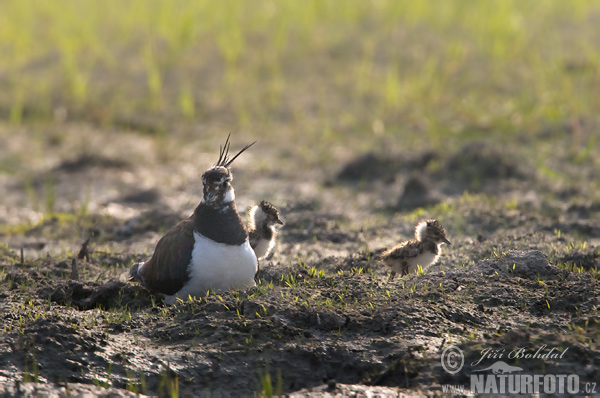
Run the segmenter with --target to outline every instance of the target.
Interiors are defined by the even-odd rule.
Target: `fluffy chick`
[[[274,248],[276,243],[276,238],[278,231],[276,225],[284,225],[280,218],[278,209],[270,203],[262,200],[259,205],[254,206],[250,209],[249,216],[249,236],[250,244],[259,260],[268,257]]]
[[[381,254],[381,261],[392,269],[390,279],[393,279],[398,272],[402,276],[416,271],[420,265],[423,271],[436,262],[441,252],[440,246],[444,243],[450,245],[450,241],[447,239],[445,229],[439,221],[431,219],[418,223],[415,229],[415,238],[401,243]]]

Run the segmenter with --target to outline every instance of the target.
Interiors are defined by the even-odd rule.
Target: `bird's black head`
[[[228,153],[230,145],[229,136],[228,136],[224,146],[220,147],[220,153],[219,158],[216,164],[202,174],[203,192],[203,197],[202,202],[206,204],[216,205],[217,204],[226,204],[234,201],[235,197],[234,190],[231,184],[233,176],[229,167],[237,157],[247,149],[255,143],[253,143],[246,146],[230,159]]]

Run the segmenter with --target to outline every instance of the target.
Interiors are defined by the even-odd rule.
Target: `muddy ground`
[[[248,291],[222,292],[172,306],[126,279],[131,263],[149,258],[161,234],[192,211],[201,196],[200,174],[215,162],[223,134],[190,144],[177,135],[166,145],[136,131],[106,131],[90,125],[65,123],[39,138],[26,131],[15,132],[3,155],[21,153],[34,141],[46,149],[43,163],[32,161],[29,174],[2,173],[0,272],[0,395],[85,393],[115,395],[246,396],[294,393],[298,396],[357,395],[370,391],[381,396],[443,394],[443,385],[469,385],[470,375],[497,362],[489,357],[474,365],[484,350],[555,349],[562,359],[501,359],[528,374],[578,374],[582,388],[600,395],[599,314],[600,294],[600,172],[595,157],[576,158],[552,131],[509,142],[478,140],[448,148],[406,150],[389,136],[378,151],[332,151],[321,164],[305,164],[292,143],[260,141],[234,164],[234,183],[240,212],[265,198],[278,206],[285,221],[273,257],[261,263],[258,286]],[[445,225],[453,245],[444,247],[439,262],[424,273],[388,280],[388,270],[376,260],[380,250],[411,237],[416,221],[435,217]],[[464,352],[464,366],[456,375],[444,371],[440,359],[444,349],[454,344]],[[233,149],[257,139],[234,133]]]

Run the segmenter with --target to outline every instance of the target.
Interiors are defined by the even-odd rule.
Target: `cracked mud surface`
[[[284,144],[258,143],[262,155],[282,162],[277,172],[258,163],[258,151],[246,153],[233,168],[238,206],[243,210],[265,198],[278,206],[285,221],[274,256],[261,264],[259,287],[247,291],[225,292],[166,307],[161,298],[127,281],[128,267],[149,257],[161,233],[192,211],[201,193],[199,174],[213,163],[220,137],[214,137],[209,146],[183,148],[181,157],[165,162],[149,152],[129,153],[120,147],[102,146],[104,152],[95,157],[71,156],[68,146],[58,148],[53,158],[35,169],[31,186],[42,195],[49,174],[55,182],[56,214],[50,217],[37,212],[30,203],[20,176],[5,176],[2,183],[7,193],[0,209],[4,246],[0,247],[0,385],[0,394],[16,395],[48,390],[57,395],[72,391],[128,395],[126,390],[152,395],[167,395],[176,390],[180,396],[209,396],[265,393],[265,378],[268,373],[274,390],[300,397],[365,392],[421,394],[440,392],[442,384],[468,384],[472,372],[494,364],[493,358],[474,365],[484,350],[536,349],[544,345],[564,352],[562,359],[502,359],[530,374],[578,374],[581,381],[600,382],[599,336],[600,198],[597,182],[598,169],[595,160],[571,168],[567,154],[555,153],[557,165],[568,177],[558,182],[539,172],[513,148],[501,148],[486,141],[447,151],[391,152],[347,156],[327,168],[296,169]],[[452,246],[444,246],[439,262],[423,274],[388,280],[388,271],[376,258],[381,249],[410,238],[416,221],[437,217],[446,227]],[[465,352],[464,369],[454,376],[445,372],[439,360],[442,349],[455,344]],[[147,137],[123,132],[114,142],[136,142],[135,148],[152,147]],[[89,258],[76,261],[77,278],[73,278],[72,260],[90,235]],[[94,141],[95,131],[66,126],[67,133]],[[236,136],[234,144],[239,145],[252,140]]]

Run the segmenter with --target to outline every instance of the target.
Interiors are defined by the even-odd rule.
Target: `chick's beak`
[[[443,241],[443,243],[446,243],[447,245],[451,245],[451,242],[446,238],[444,238]]]
[[[277,218],[277,223],[280,225],[284,225],[284,222],[282,220],[278,219]]]

